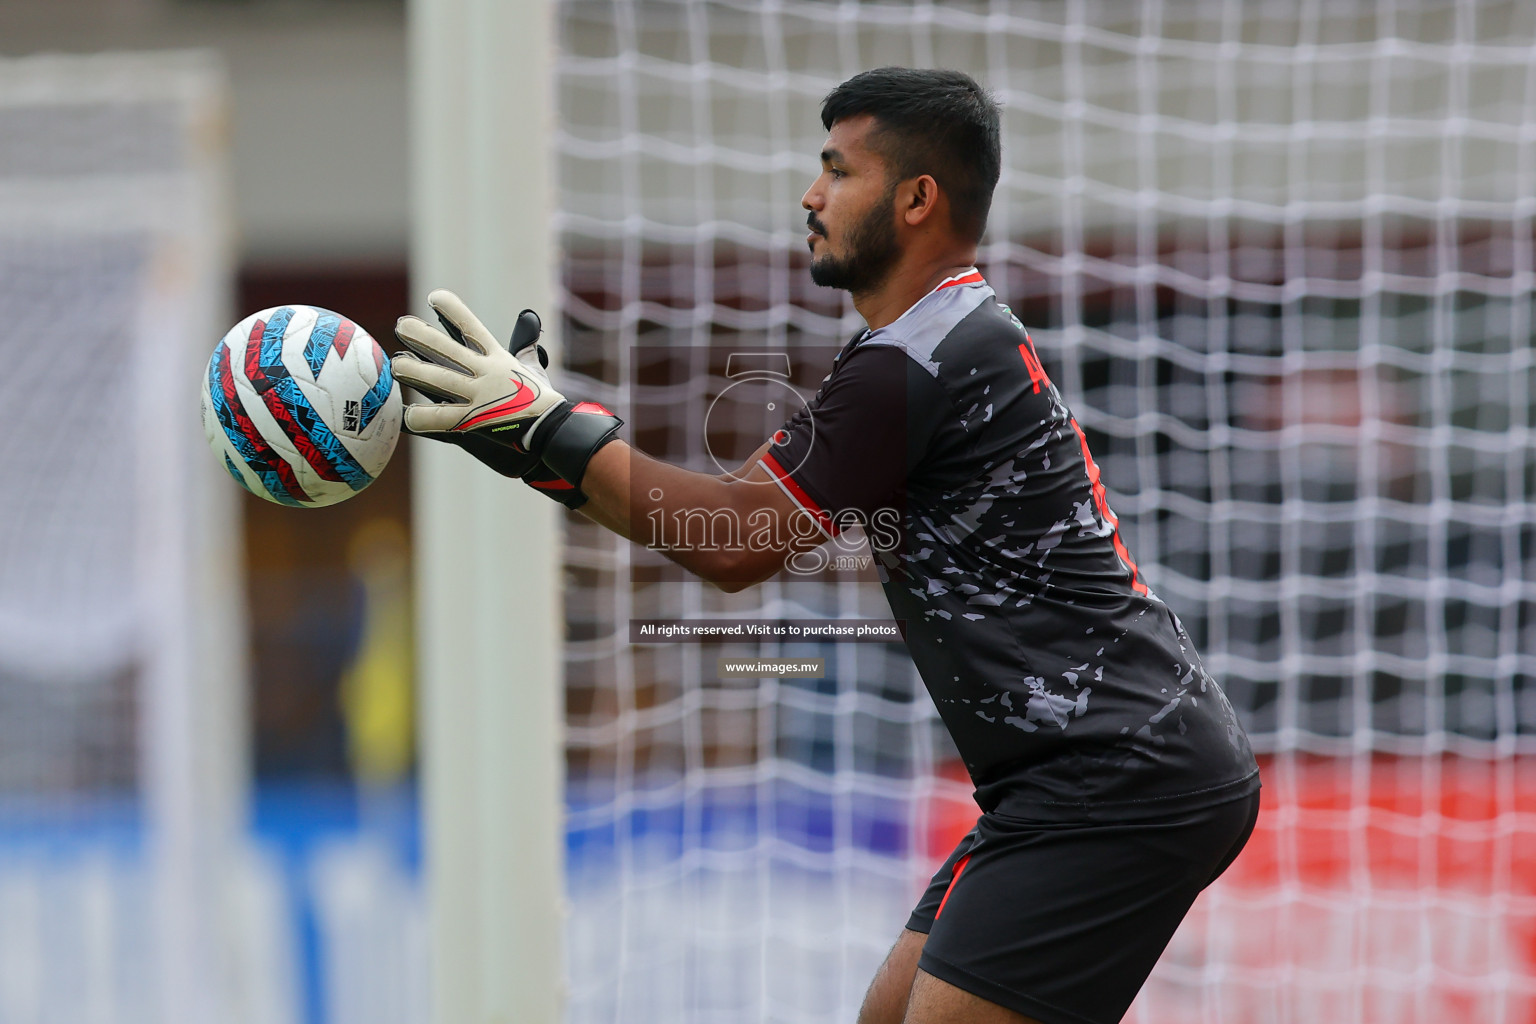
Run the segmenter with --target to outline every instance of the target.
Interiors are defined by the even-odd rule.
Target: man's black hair
[[[870,143],[884,157],[895,180],[902,180],[930,173],[950,200],[953,227],[958,234],[980,241],[1001,169],[1000,118],[997,103],[973,78],[959,71],[884,67],[860,73],[844,82],[825,97],[821,110],[822,125],[829,130],[839,120],[868,113],[877,124]]]

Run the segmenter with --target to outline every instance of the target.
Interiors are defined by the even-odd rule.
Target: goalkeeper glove
[[[392,363],[396,377],[438,401],[407,405],[404,424],[409,432],[458,443],[500,472],[519,476],[558,500],[577,499],[574,508],[586,499],[578,490],[589,459],[614,436],[623,421],[595,402],[572,403],[551,386],[546,370],[547,357],[537,342],[540,321],[530,309],[520,314],[509,353],[452,291],[436,290],[428,298],[444,330],[439,330],[412,316],[400,318],[395,334],[412,352],[396,354]],[[555,475],[552,480],[513,457],[513,452],[539,461]],[[498,459],[485,442],[508,448],[509,454]]]

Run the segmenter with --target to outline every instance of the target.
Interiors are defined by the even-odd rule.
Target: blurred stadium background
[[[1523,3],[1425,0],[866,3],[561,0],[548,8],[549,127],[537,145],[552,169],[554,325],[571,379],[628,414],[646,448],[703,469],[707,402],[730,383],[701,352],[784,351],[804,374],[857,324],[848,305],[807,282],[798,199],[816,164],[819,97],[853,71],[886,63],[961,67],[989,84],[1005,107],[1005,164],[981,267],[1025,323],[1088,433],[1138,562],[1193,632],[1264,756],[1266,814],[1244,858],[1199,903],[1128,1019],[1144,1022],[1536,1021],[1536,565],[1533,335],[1536,235],[1536,8]],[[61,0],[0,4],[0,668],[0,1021],[420,1022],[431,1018],[431,939],[418,785],[414,599],[412,475],[411,444],[368,492],[336,508],[293,513],[234,492],[205,451],[195,416],[196,376],[217,334],[247,311],[294,300],[334,307],[386,340],[392,320],[441,280],[411,280],[411,127],[410,32],[469,0]],[[564,922],[564,997],[571,1022],[847,1021],[923,880],[975,811],[905,652],[880,643],[765,647],[762,652],[827,658],[825,679],[723,682],[714,658],[750,649],[630,644],[631,617],[883,617],[884,600],[866,575],[835,571],[723,596],[572,516],[561,520],[564,611],[564,881]],[[679,377],[645,373],[654,352],[703,368]],[[506,39],[508,62],[539,43]],[[723,443],[756,447],[747,426]]]

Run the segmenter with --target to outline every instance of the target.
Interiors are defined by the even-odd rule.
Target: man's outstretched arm
[[[407,404],[404,420],[407,431],[460,445],[503,475],[520,476],[536,488],[625,537],[658,550],[701,577],[731,592],[773,576],[795,552],[817,548],[825,538],[817,521],[787,494],[757,461],[772,447],[766,442],[737,473],[717,477],[686,470],[645,456],[615,437],[621,421],[596,403],[570,401],[552,386],[545,371],[536,315],[524,310],[510,346],[503,347],[456,295],[439,289],[428,296],[442,329],[409,315],[398,322],[395,335],[410,350],[393,357],[395,375],[427,398]]]
[[[619,439],[601,447],[588,462],[581,486],[589,501],[579,509],[595,522],[627,538],[657,550],[695,574],[731,593],[772,577],[795,552],[817,548],[826,538],[812,517],[795,503],[757,461],[772,447],[766,442],[736,473],[718,476],[692,472],[645,455]]]

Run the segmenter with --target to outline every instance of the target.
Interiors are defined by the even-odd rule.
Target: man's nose
[[[803,208],[812,211],[820,208],[821,204],[821,197],[816,183],[813,183],[802,196],[801,204]]]

